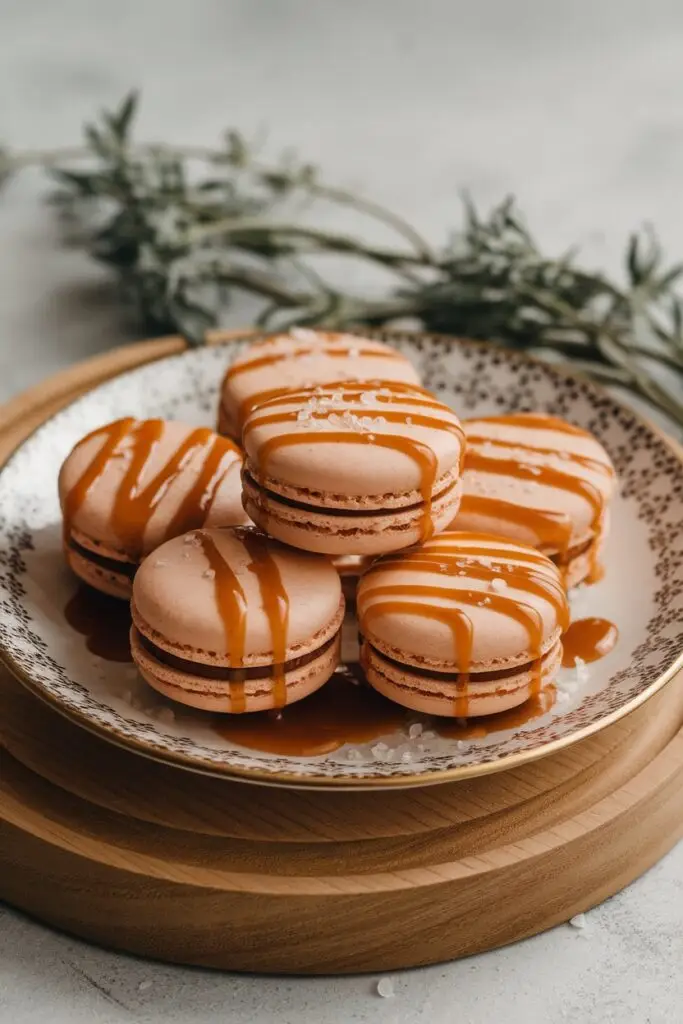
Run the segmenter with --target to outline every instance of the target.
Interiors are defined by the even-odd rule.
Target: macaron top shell
[[[246,469],[261,485],[295,499],[304,490],[306,503],[342,508],[363,505],[365,498],[371,506],[388,508],[398,504],[419,501],[431,484],[450,472],[457,480],[464,446],[463,434],[456,413],[422,390],[392,383],[361,383],[303,390],[269,401],[251,413],[244,426],[243,439],[247,458]]]
[[[475,672],[518,666],[538,658],[556,642],[569,621],[568,605],[558,569],[548,558],[531,548],[490,536],[463,532],[445,532],[420,547],[378,559],[361,579],[357,594],[360,633],[381,652],[401,662],[436,671]]]
[[[133,618],[140,631],[165,651],[206,664],[224,664],[234,667],[276,664],[311,652],[335,634],[340,625],[343,606],[339,576],[328,559],[291,549],[250,528],[199,530],[167,542],[143,561],[133,583]]]
[[[293,328],[289,333],[274,335],[254,344],[230,366],[224,379],[222,393],[223,408],[237,430],[252,407],[259,404],[271,394],[312,385],[354,380],[388,380],[416,384],[421,383],[418,373],[410,361],[399,352],[380,342],[352,335]]]
[[[242,508],[240,474],[243,455],[234,443],[207,428],[196,428],[180,422],[126,418],[100,428],[79,441],[63,464],[59,476],[59,495],[68,533],[89,538],[135,560],[152,550],[169,537],[203,525],[235,525],[249,522]]]
[[[462,505],[453,527],[471,530],[485,529],[535,546],[548,553],[555,553],[586,541],[602,530],[607,504],[618,486],[616,475],[608,454],[594,436],[555,417],[523,413],[513,415],[465,420],[462,425],[467,438]]]

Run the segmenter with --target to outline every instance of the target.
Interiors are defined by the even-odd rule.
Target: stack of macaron
[[[555,679],[562,658],[561,635],[568,625],[566,587],[597,576],[599,554],[608,526],[608,503],[617,482],[609,458],[593,436],[557,418],[532,413],[465,421],[423,388],[412,362],[383,342],[358,336],[297,329],[257,341],[231,364],[222,383],[217,432],[169,421],[122,419],[97,430],[79,442],[63,464],[59,480],[67,562],[83,580],[106,593],[132,601],[131,653],[145,681],[167,697],[193,707],[232,714],[283,707],[323,687],[337,667],[346,595],[356,597],[362,662],[369,685],[401,705],[436,715],[464,717],[492,714],[519,705]]]

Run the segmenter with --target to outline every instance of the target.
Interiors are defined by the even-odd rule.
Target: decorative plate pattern
[[[197,770],[276,784],[346,787],[420,785],[480,774],[538,757],[602,728],[640,703],[668,680],[683,662],[683,463],[661,434],[601,390],[522,355],[479,344],[396,332],[383,336],[416,362],[426,385],[463,417],[529,409],[560,415],[595,433],[611,454],[622,484],[612,511],[612,529],[605,556],[607,575],[601,583],[575,592],[575,617],[596,614],[613,620],[622,636],[614,652],[580,672],[562,670],[557,702],[549,712],[527,724],[467,741],[441,738],[426,726],[421,736],[393,735],[365,745],[305,759],[260,753],[229,744],[216,731],[209,716],[170,705],[146,687],[132,666],[105,661],[88,652],[84,638],[66,626],[62,611],[76,587],[62,559],[56,473],[64,457],[82,434],[121,415],[174,418],[197,424],[214,424],[219,382],[227,365],[247,342],[193,350],[140,367],[96,388],[48,421],[20,447],[0,473],[0,652],[11,670],[36,693],[85,726],[118,743]]]

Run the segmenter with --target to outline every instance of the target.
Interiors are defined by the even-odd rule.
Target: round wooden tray
[[[644,872],[683,835],[683,688],[680,675],[630,715],[601,732],[539,762],[488,777],[423,789],[375,793],[288,791],[205,777],[148,760],[103,742],[56,714],[0,669],[0,896],[48,923],[107,946],[170,961],[241,970],[303,973],[378,971],[445,960],[501,945],[546,929],[603,900]],[[177,338],[136,345],[77,366],[11,402],[0,415],[0,461],[47,416],[96,383],[133,366],[182,349]]]

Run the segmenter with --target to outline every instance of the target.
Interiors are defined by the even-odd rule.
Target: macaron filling
[[[279,664],[258,665],[235,668],[218,665],[210,665],[177,656],[156,645],[133,625],[133,637],[147,652],[151,657],[163,664],[182,672],[195,675],[203,678],[228,682],[239,683],[249,680],[267,679],[276,674],[285,674],[307,666],[326,652],[335,644],[340,631],[335,633],[319,647],[312,651]]]
[[[139,563],[126,560],[120,560],[112,557],[108,557],[95,552],[79,543],[72,536],[67,539],[68,548],[84,559],[101,568],[113,573],[117,573],[127,578],[132,580],[138,567]]]
[[[381,664],[418,675],[427,679],[437,680],[442,683],[450,683],[456,686],[465,683],[475,687],[479,683],[487,683],[491,682],[509,680],[519,675],[529,673],[537,674],[551,658],[556,648],[556,642],[540,658],[517,665],[512,668],[478,671],[474,670],[464,676],[457,669],[455,665],[443,670],[437,670],[433,668],[417,668],[414,664],[401,662],[381,651],[360,635],[361,644],[365,644],[376,660]]]

